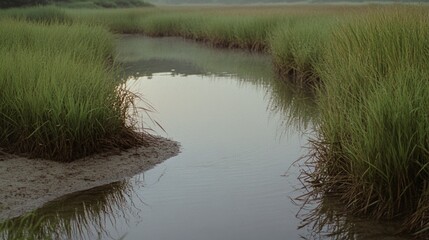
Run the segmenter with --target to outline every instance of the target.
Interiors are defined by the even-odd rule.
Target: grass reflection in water
[[[137,199],[142,200],[133,192],[132,187],[140,183],[132,183],[128,181],[122,181],[66,196],[47,204],[31,213],[0,223],[0,239],[28,239],[32,240],[41,239],[120,239],[125,236],[119,228],[127,226],[116,225],[120,222],[127,223],[129,218],[139,214],[140,210],[134,207],[135,203],[129,204]],[[62,199],[67,198],[67,205]]]

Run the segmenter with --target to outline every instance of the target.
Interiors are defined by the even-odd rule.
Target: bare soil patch
[[[79,191],[81,191],[129,178],[137,174],[149,169],[165,160],[178,154],[180,150],[180,146],[177,142],[161,137],[154,137],[154,139],[149,147],[140,147],[131,149],[124,151],[113,151],[108,153],[100,154],[80,159],[70,163],[63,163],[40,159],[30,159],[6,153],[0,151],[0,221],[15,217],[40,207],[46,203],[64,195]]]

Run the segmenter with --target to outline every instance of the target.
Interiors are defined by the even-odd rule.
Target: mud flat
[[[40,159],[30,159],[6,153],[0,151],[0,221],[18,216],[35,209],[50,201],[67,194],[88,189],[129,178],[137,174],[149,169],[165,160],[178,154],[180,150],[180,146],[177,142],[164,138],[154,136],[154,140],[149,147],[142,147],[130,149],[126,151],[114,151],[96,155],[77,160],[71,163],[63,163]]]

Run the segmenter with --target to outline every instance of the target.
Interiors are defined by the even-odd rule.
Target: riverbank
[[[386,5],[323,5],[299,5],[287,7],[211,7],[203,8],[193,7],[111,10],[107,11],[93,10],[78,11],[53,9],[57,14],[45,14],[43,8],[4,12],[1,16],[9,18],[22,18],[28,21],[45,22],[70,21],[83,25],[97,25],[116,33],[138,33],[154,36],[177,36],[207,43],[219,47],[245,49],[251,51],[263,51],[271,54],[275,69],[283,79],[296,81],[304,88],[314,89],[317,96],[317,103],[320,114],[315,123],[318,139],[314,139],[313,172],[309,173],[312,179],[307,183],[315,189],[315,195],[333,194],[340,196],[349,211],[355,214],[369,216],[377,220],[399,218],[404,221],[402,231],[429,235],[429,213],[428,198],[429,194],[428,133],[429,126],[427,106],[429,89],[427,82],[429,55],[427,50],[429,35],[429,19],[426,6],[410,6],[398,4]]]
[[[311,6],[295,7],[296,13],[292,13],[290,9],[244,8],[215,8],[198,11],[192,8],[175,11],[168,9],[142,13],[141,22],[130,17],[128,22],[101,21],[97,16],[91,15],[113,31],[123,30],[132,33],[142,33],[153,36],[177,36],[208,43],[217,47],[235,48],[268,52],[273,56],[274,68],[283,79],[295,81],[303,87],[315,89],[320,117],[314,121],[318,137],[314,141],[311,163],[313,172],[309,172],[310,180],[306,184],[313,192],[313,196],[334,195],[339,197],[350,213],[378,220],[398,219],[402,221],[400,232],[427,236],[429,232],[427,221],[429,217],[428,198],[429,194],[428,135],[429,124],[427,113],[428,92],[427,76],[429,20],[425,7],[393,5],[385,6],[366,6],[357,7],[329,7]],[[89,19],[89,15],[80,15],[80,20]]]
[[[68,22],[66,18],[40,22],[43,17],[39,15],[34,22],[28,19],[0,19],[0,52],[2,56],[0,60],[0,123],[0,190],[0,220],[8,219],[36,209],[45,203],[63,195],[84,190],[130,177],[178,153],[178,143],[148,134],[139,115],[151,110],[150,105],[135,109],[134,100],[139,98],[139,93],[133,93],[128,90],[115,58],[114,35],[102,27]],[[48,10],[48,15],[57,12]]]
[[[83,158],[70,163],[64,163],[41,159],[31,159],[2,152],[0,154],[0,195],[0,221],[16,217],[40,207],[46,203],[64,195],[85,190],[129,178],[137,174],[147,170],[167,159],[179,154],[180,148],[179,143],[160,137],[153,137],[149,147],[138,147],[123,151],[118,150]]]

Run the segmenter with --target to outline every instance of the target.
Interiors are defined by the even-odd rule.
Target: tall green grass
[[[214,14],[205,15],[198,13],[185,13],[163,12],[158,12],[158,14],[152,14],[148,16],[141,21],[141,32],[153,36],[179,36],[200,41],[208,42],[212,45],[219,47],[238,48],[261,51],[267,49],[267,36],[270,31],[276,24],[276,17],[264,16],[224,16],[220,18]]]
[[[324,6],[314,7],[298,6],[294,7],[251,7],[237,8],[231,7],[195,8],[190,7],[172,8],[132,9],[110,11],[106,10],[90,10],[78,11],[70,10],[66,12],[79,21],[101,24],[118,33],[142,33],[153,36],[178,36],[205,42],[218,47],[238,48],[256,51],[268,51],[273,46],[281,45],[286,39],[280,34],[273,34],[274,30],[279,33],[281,29],[289,31],[287,27],[292,24],[298,26],[293,30],[302,36],[312,31],[301,30],[302,27],[306,28],[308,24],[323,35],[327,35],[329,22],[338,15],[342,14],[341,8]],[[324,19],[320,23],[317,19],[318,15]],[[314,38],[307,39],[316,42]],[[316,46],[311,49],[316,51]],[[308,20],[309,16],[313,20]],[[308,43],[307,47],[312,45]],[[290,48],[287,50],[296,50]]]
[[[249,16],[239,11],[234,15],[227,11],[218,17],[219,11],[197,13],[187,10],[177,13],[166,11],[143,18],[141,29],[143,33],[158,36],[179,36],[207,42],[219,46],[271,52],[277,70],[281,75],[294,77],[305,83],[317,83],[320,120],[316,123],[320,139],[315,142],[316,170],[312,175],[316,193],[334,194],[347,204],[347,209],[357,214],[369,215],[377,219],[405,219],[404,230],[422,233],[429,230],[428,220],[428,156],[429,122],[428,117],[429,87],[427,83],[429,55],[429,19],[424,10],[401,6],[376,7],[367,12],[358,11],[347,14],[340,12],[331,15],[316,13],[311,18],[304,14],[300,16],[267,15],[254,12]]]
[[[378,219],[389,218],[402,218],[427,219],[429,167],[429,106],[428,64],[429,60],[429,19],[426,12],[413,9],[399,9],[392,11],[382,11],[377,14],[364,15],[343,24],[332,35],[332,39],[327,46],[323,63],[317,66],[323,83],[319,95],[320,120],[319,127],[320,140],[316,144],[318,160],[314,180],[320,183],[317,188],[323,192],[339,194],[349,209],[358,214],[368,214]],[[413,220],[413,224],[405,224],[408,230],[427,230],[427,222]]]
[[[268,51],[272,54],[275,66],[281,75],[289,76],[291,72],[302,82],[318,83],[318,100],[320,119],[317,125],[320,140],[315,142],[317,162],[316,171],[313,175],[316,191],[339,196],[349,210],[357,214],[369,215],[377,219],[405,219],[404,230],[422,233],[429,230],[428,219],[428,152],[429,127],[428,114],[429,88],[427,83],[429,55],[429,30],[428,17],[424,10],[401,6],[376,7],[365,13],[359,11],[348,14],[340,13],[328,15],[318,13],[313,16],[287,16],[256,14],[251,17],[242,13],[234,16],[229,12],[217,17],[213,12],[199,13],[183,11],[178,13],[166,12],[149,16],[142,21],[142,33],[158,36],[181,36],[211,43],[216,46]]]
[[[1,139],[8,139],[1,144],[20,151],[31,151],[43,156],[52,157],[74,153],[89,153],[111,139],[114,134],[130,133],[124,122],[128,95],[116,84],[106,59],[110,59],[112,46],[108,44],[103,47],[105,28],[116,33],[142,33],[155,36],[179,36],[209,43],[215,46],[270,52],[278,73],[286,79],[298,79],[306,87],[317,87],[319,120],[316,124],[320,138],[314,142],[316,162],[312,183],[318,193],[333,194],[339,197],[353,213],[370,215],[377,219],[390,218],[405,219],[404,230],[426,234],[429,229],[428,180],[429,126],[428,113],[429,87],[427,83],[429,55],[429,18],[426,7],[415,8],[400,6],[329,6],[310,6],[223,8],[216,7],[198,8],[184,7],[180,8],[108,10],[60,11],[73,20],[70,27],[60,26],[53,21],[53,26],[26,25],[15,21],[4,22],[0,29],[0,44],[8,47],[1,47],[0,76],[4,76],[1,90],[8,88],[9,93],[2,94],[2,125],[19,131],[4,132]],[[81,135],[89,131],[96,140],[86,143]],[[89,47],[77,39],[94,39],[94,46]],[[78,102],[77,96],[91,96],[89,101]],[[48,36],[46,42],[37,42],[40,35]],[[49,147],[55,154],[42,155]],[[28,79],[38,79],[26,88]],[[95,83],[87,79],[98,79]],[[27,20],[35,19],[25,15]]]
[[[319,75],[316,71],[316,67],[323,61],[325,46],[328,44],[330,36],[337,19],[331,16],[327,17],[319,16],[317,17],[295,17],[283,22],[270,36],[270,50],[275,68],[279,75],[303,84],[307,86],[311,83],[319,82]]]
[[[28,23],[11,20],[1,20],[0,25],[0,76],[0,146],[10,151],[28,153],[33,157],[41,157],[63,161],[68,161],[113,147],[128,147],[141,141],[141,136],[132,132],[132,127],[127,125],[126,120],[132,97],[115,77],[116,73],[112,64],[114,49],[112,36],[103,28],[76,24],[72,25],[51,24],[49,25]]]
[[[370,7],[327,8],[320,11],[311,11],[298,7],[300,14],[291,14],[290,10],[273,9],[261,11],[254,9],[204,9],[200,11],[184,8],[178,12],[167,9],[157,10],[156,14],[148,14],[138,20],[136,31],[156,36],[180,36],[210,43],[216,46],[271,52],[275,66],[280,75],[299,80],[304,83],[318,83],[318,100],[320,119],[316,124],[320,138],[315,144],[316,164],[312,182],[318,193],[333,194],[340,197],[350,211],[371,216],[377,219],[405,218],[404,230],[423,233],[429,229],[428,224],[428,156],[429,122],[428,117],[429,87],[427,83],[429,55],[429,30],[428,17],[424,10],[400,6]]]

